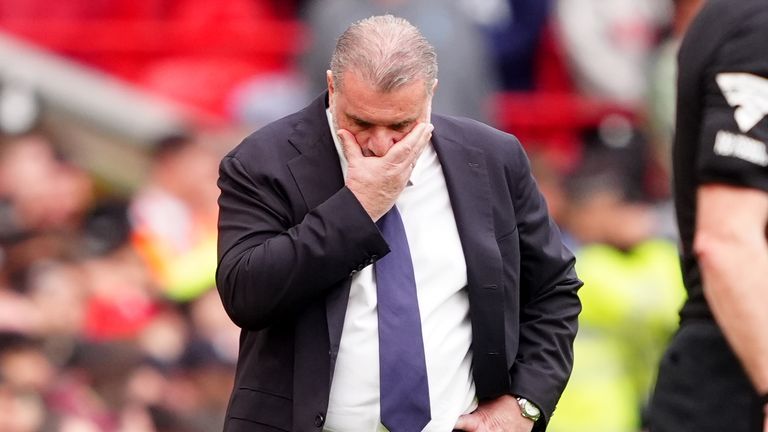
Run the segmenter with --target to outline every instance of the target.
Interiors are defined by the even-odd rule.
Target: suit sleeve
[[[696,165],[697,173],[702,183],[723,183],[768,191],[768,88],[768,57],[765,46],[768,39],[768,8],[756,2],[749,14],[739,23],[739,30],[731,33],[717,51],[705,73],[704,86],[705,94],[698,157]],[[720,8],[732,7],[721,1]],[[707,31],[698,27],[698,31]]]
[[[548,215],[546,204],[531,174],[529,162],[523,151],[519,148],[515,172],[508,173],[517,192],[513,197],[519,233],[521,254],[520,277],[520,321],[518,354],[510,371],[512,394],[524,397],[535,403],[542,410],[542,418],[533,430],[543,430],[550,417],[570,375],[573,363],[573,343],[578,327],[577,318],[582,306],[576,292],[582,285],[574,270],[575,258],[563,244],[558,228]]]
[[[306,304],[321,297],[333,286],[389,251],[376,226],[349,189],[343,187],[324,202],[309,211],[299,223],[291,225],[290,203],[275,185],[280,183],[274,176],[250,170],[235,156],[227,156],[221,161],[218,185],[221,191],[219,199],[219,227],[217,285],[224,307],[231,319],[243,329],[256,330],[266,327],[277,320],[288,318]]]

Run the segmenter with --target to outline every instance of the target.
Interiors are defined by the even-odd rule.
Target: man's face
[[[330,70],[327,75],[331,111],[333,115],[336,129],[345,129],[354,135],[365,156],[384,156],[391,146],[403,138],[420,122],[429,122],[432,97],[427,91],[424,79],[416,80],[390,92],[381,92],[362,79],[353,71],[345,72],[342,90],[335,88]]]

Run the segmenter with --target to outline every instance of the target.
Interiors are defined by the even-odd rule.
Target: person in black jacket
[[[649,418],[651,432],[708,431],[768,431],[765,415],[768,410],[768,256],[766,229],[768,222],[768,59],[768,3],[763,0],[709,0],[689,28],[679,52],[679,65],[676,132],[673,154],[674,193],[682,248],[682,267],[688,298],[681,311],[681,325],[662,360]]]

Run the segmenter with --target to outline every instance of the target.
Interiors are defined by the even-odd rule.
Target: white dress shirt
[[[471,345],[472,337],[467,290],[466,265],[441,165],[430,142],[419,158],[411,175],[409,184],[397,199],[396,205],[403,219],[413,263],[422,326],[432,419],[423,432],[450,432],[460,415],[471,412],[477,405],[471,367],[472,360]],[[324,430],[330,432],[373,432],[386,431],[380,420],[378,327],[376,285],[372,264],[353,276],[331,391]],[[333,125],[332,113],[327,109],[328,119],[345,178],[347,173],[347,163]]]

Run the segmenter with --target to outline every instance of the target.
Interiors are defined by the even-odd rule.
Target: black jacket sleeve
[[[230,155],[223,159],[220,166],[219,228],[217,286],[226,311],[237,325],[247,330],[258,330],[275,321],[297,312],[303,305],[324,295],[331,287],[348,278],[355,271],[373,262],[376,256],[384,256],[389,250],[376,226],[349,189],[342,187],[325,201],[310,211],[296,224],[292,224],[292,203],[276,185],[290,180],[253,167],[248,168],[236,156]]]
[[[508,174],[517,192],[513,197],[518,226],[521,258],[520,277],[520,327],[518,355],[511,369],[511,388],[513,394],[524,397],[535,403],[542,410],[542,417],[534,430],[542,430],[552,414],[571,373],[573,362],[573,343],[578,327],[577,318],[582,306],[576,292],[583,284],[577,277],[574,267],[575,259],[572,254],[563,244],[559,230],[549,216],[545,202],[531,174],[529,161],[521,149],[517,155],[516,171]]]

